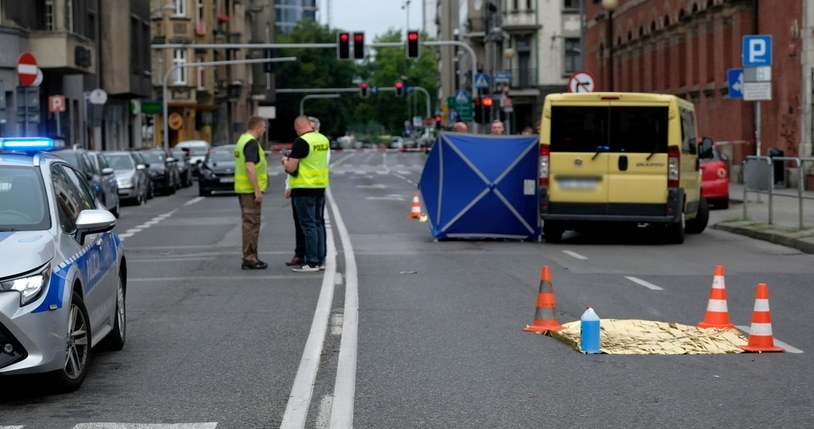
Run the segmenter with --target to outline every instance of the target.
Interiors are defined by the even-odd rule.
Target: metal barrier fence
[[[747,211],[747,193],[767,194],[769,198],[768,205],[768,223],[773,224],[774,196],[796,198],[798,203],[798,228],[804,229],[804,200],[814,200],[814,196],[805,194],[806,163],[814,163],[814,158],[808,157],[754,156],[750,155],[743,161],[743,218],[748,220]],[[797,168],[798,173],[798,181],[795,194],[784,192],[777,192],[775,188],[777,181],[775,173],[775,162],[781,162],[784,182],[785,184],[785,165],[787,161],[793,162]]]

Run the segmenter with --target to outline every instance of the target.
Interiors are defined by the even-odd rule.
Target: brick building
[[[811,56],[804,44],[811,44],[810,16],[812,7],[800,0],[585,0],[586,26],[584,41],[585,68],[597,78],[597,90],[657,92],[674,94],[693,102],[697,109],[699,134],[721,142],[730,142],[725,149],[731,156],[735,175],[743,158],[756,152],[756,107],[754,102],[730,98],[726,70],[742,67],[741,52],[743,35],[766,34],[773,36],[772,89],[772,100],[760,102],[760,153],[765,156],[771,148],[779,148],[788,156],[812,156],[811,135],[811,79],[813,74]]]

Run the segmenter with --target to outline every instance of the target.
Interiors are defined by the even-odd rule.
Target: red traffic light
[[[417,41],[419,37],[418,32],[414,31],[410,31],[408,34],[408,40],[411,41]]]
[[[400,80],[397,80],[394,84],[396,96],[400,97],[404,96],[404,82]]]
[[[354,36],[354,41],[357,42],[363,42],[364,40],[364,35],[361,33],[355,33]]]
[[[402,81],[396,81],[395,83],[395,87],[398,88],[403,88],[404,84]]]
[[[349,41],[349,34],[347,33],[340,33],[339,36],[339,41],[344,43]]]
[[[442,120],[442,116],[438,115],[434,117],[436,122],[441,122]]]
[[[407,58],[415,59],[420,57],[419,38],[419,31],[409,31],[407,34]]]
[[[488,107],[492,106],[493,105],[493,101],[492,97],[483,97],[482,102],[483,106]]]
[[[360,87],[363,89],[367,89],[368,87],[367,83],[364,83],[364,82],[360,84]]]

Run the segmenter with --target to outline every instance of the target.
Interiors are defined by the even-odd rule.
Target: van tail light
[[[539,151],[539,167],[538,178],[540,187],[549,187],[549,158],[550,150],[549,145],[541,144]]]
[[[668,147],[668,188],[679,188],[680,168],[680,153],[679,148],[675,146]]]

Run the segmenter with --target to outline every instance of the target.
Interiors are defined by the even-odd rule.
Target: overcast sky
[[[372,42],[376,36],[383,34],[392,28],[400,30],[402,34],[407,23],[408,16],[402,6],[405,0],[319,0],[320,16],[320,22],[329,24],[333,28],[343,29],[349,31],[364,31],[367,41]],[[423,0],[410,0],[409,9],[409,24],[411,29],[420,30],[422,23],[422,15],[421,4]],[[330,7],[331,22],[327,22],[328,8]],[[330,6],[325,3],[331,1]]]

